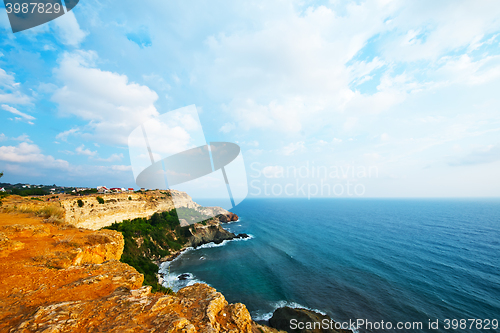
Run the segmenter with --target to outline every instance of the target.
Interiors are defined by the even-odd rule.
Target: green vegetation
[[[43,200],[39,198],[33,197],[31,197],[30,200],[42,201],[43,203]]]
[[[105,202],[103,198],[99,196],[97,196],[96,199],[97,200],[99,204],[104,204]]]
[[[129,195],[128,200],[132,200],[132,197],[130,196]]]
[[[84,206],[84,202],[80,199],[79,200],[78,198],[77,203],[80,208]]]
[[[96,188],[91,188],[81,191],[77,191],[77,188],[66,188],[64,192],[67,194],[74,195],[86,195],[98,193]],[[74,191],[76,192],[73,192]]]
[[[26,196],[42,195],[46,195],[49,194],[48,192],[42,189],[20,189],[14,188],[12,189],[11,190],[11,194],[15,195]]]
[[[179,219],[184,219],[190,224],[195,221],[202,221],[210,219],[210,216],[207,216],[193,209],[187,208],[181,207],[183,208],[178,208],[176,209],[177,213]]]
[[[172,210],[168,212],[156,213],[149,218],[138,218],[131,220],[125,220],[120,223],[115,223],[105,228],[118,231],[123,234],[125,243],[124,250],[121,261],[130,265],[137,269],[140,273],[144,274],[144,285],[148,285],[152,286],[152,291],[172,292],[167,288],[165,288],[159,284],[156,275],[158,271],[158,266],[151,260],[155,258],[160,258],[169,255],[172,250],[176,251],[181,249],[185,243],[186,244],[191,233],[188,227],[181,227],[179,221],[176,210]]]

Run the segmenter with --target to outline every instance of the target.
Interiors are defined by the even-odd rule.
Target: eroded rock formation
[[[118,261],[123,250],[123,238],[120,233],[109,230],[95,231],[75,228],[65,225],[43,223],[41,219],[15,214],[0,213],[0,332],[7,332],[215,332],[278,332],[272,329],[253,322],[244,304],[228,304],[223,295],[207,285],[199,284],[184,288],[175,295],[150,292],[150,287],[142,287],[143,276],[130,266]]]
[[[60,200],[61,205],[65,211],[65,222],[78,227],[96,230],[108,226],[115,222],[120,222],[126,219],[143,218],[152,216],[156,212],[170,211],[175,208],[189,208],[194,209],[205,215],[214,216],[220,214],[226,214],[230,212],[219,207],[203,207],[193,201],[191,197],[184,192],[172,190],[166,191],[158,191],[111,194],[90,195],[82,197],[66,197]],[[98,197],[103,199],[104,203],[99,203]],[[82,204],[78,205],[78,200],[81,200]]]

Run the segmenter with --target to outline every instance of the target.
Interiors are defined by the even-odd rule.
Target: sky
[[[195,104],[206,142],[234,142],[240,146],[248,180],[248,197],[500,197],[500,3],[496,1],[406,1],[392,0],[364,1],[178,1],[82,0],[72,11],[48,23],[13,35],[5,9],[0,8],[0,171],[4,172],[1,182],[81,186],[136,187],[127,138],[141,124],[173,110]],[[188,134],[179,146],[195,142]]]

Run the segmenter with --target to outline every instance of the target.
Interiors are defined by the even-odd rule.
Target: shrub
[[[120,260],[132,266],[144,275],[144,284],[152,286],[152,292],[158,291],[168,293],[173,293],[170,289],[164,287],[159,284],[157,278],[158,266],[151,260],[169,255],[171,251],[180,250],[187,241],[187,236],[191,235],[188,227],[181,228],[176,211],[175,209],[167,212],[155,213],[149,218],[138,218],[131,220],[125,220],[120,223],[116,223],[104,228],[118,231],[122,233],[124,238],[124,250]]]
[[[96,198],[99,204],[104,204],[105,202],[103,198],[99,196],[96,197]]]
[[[130,197],[129,195],[128,200],[132,200],[131,195]]]
[[[77,203],[80,208],[84,206],[84,202],[80,199],[79,200],[78,198]]]

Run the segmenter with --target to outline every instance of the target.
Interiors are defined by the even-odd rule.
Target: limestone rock
[[[122,193],[91,195],[80,197],[72,197],[59,200],[65,212],[65,222],[78,227],[96,230],[127,219],[142,218],[150,217],[157,212],[169,211],[173,209],[182,207],[194,209],[205,215],[212,216],[230,213],[226,210],[219,207],[203,207],[196,203],[192,199],[187,193],[170,189],[169,191],[153,191],[134,193]],[[98,195],[104,200],[104,204],[100,204],[97,200]],[[82,200],[83,206],[79,208],[78,200]]]
[[[243,304],[228,305],[224,297],[214,289],[204,284],[197,284],[183,289],[175,296],[150,293],[150,288],[146,287],[135,290],[118,289],[106,297],[95,300],[64,302],[39,307],[34,313],[27,316],[11,332],[27,333],[32,332],[190,332],[232,332],[253,333],[256,326],[253,322],[246,308]]]
[[[132,267],[119,261],[124,246],[122,234],[110,230],[94,231],[41,223],[40,219],[17,218],[8,214],[0,214],[0,229],[10,234],[0,233],[0,246],[7,248],[19,243],[24,244],[0,259],[0,332],[76,332],[190,332],[275,333],[279,331],[254,323],[244,304],[228,304],[223,295],[205,284],[197,284],[181,289],[175,296],[161,293],[151,293],[151,286],[142,286],[144,277]],[[210,222],[207,227],[219,226],[217,222]],[[22,220],[22,224],[9,222],[18,222]]]

